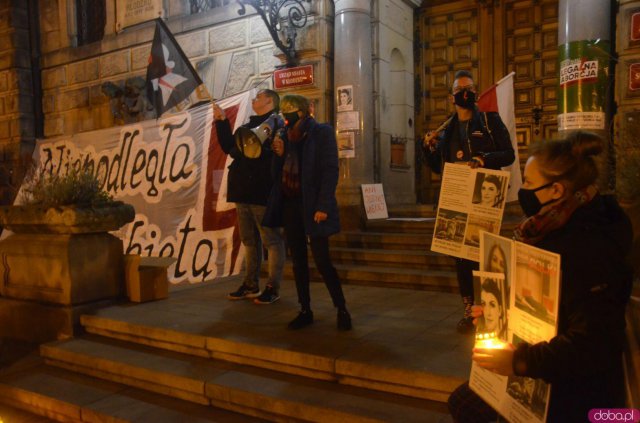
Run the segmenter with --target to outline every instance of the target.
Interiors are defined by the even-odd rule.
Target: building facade
[[[557,130],[558,98],[558,0],[453,1],[385,0],[304,0],[290,2],[302,5],[308,14],[307,26],[297,31],[295,43],[299,65],[313,65],[314,81],[311,85],[280,90],[281,94],[296,92],[314,100],[316,119],[333,123],[340,138],[353,143],[350,157],[340,158],[339,197],[342,205],[358,207],[361,183],[382,182],[389,204],[430,203],[439,181],[422,162],[419,144],[423,133],[438,126],[453,109],[447,93],[456,69],[471,69],[482,91],[511,71],[516,71],[515,98],[518,143],[522,163],[526,158],[526,148],[533,141],[554,136]],[[145,76],[155,24],[149,21],[125,27],[121,15],[131,0],[0,0],[0,203],[11,203],[37,140],[95,130],[150,117],[144,109],[140,82]],[[214,98],[221,98],[255,87],[272,88],[272,73],[286,61],[283,53],[277,49],[262,19],[250,5],[242,16],[238,2],[227,0],[147,0],[142,3],[157,6],[156,14],[162,16]],[[615,96],[613,147],[624,152],[622,159],[638,162],[637,128],[640,117],[640,1],[628,0],[612,5],[612,20],[615,36],[611,69],[615,71]],[[351,87],[354,102],[349,110],[340,110],[339,87]],[[630,178],[616,166],[619,181]],[[345,118],[358,120],[346,127]]]

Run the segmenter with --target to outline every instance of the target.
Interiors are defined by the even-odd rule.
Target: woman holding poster
[[[527,218],[515,231],[515,239],[561,255],[561,288],[557,335],[548,341],[531,344],[524,342],[501,349],[474,349],[472,359],[481,367],[506,376],[522,376],[543,380],[551,385],[547,422],[581,422],[589,420],[588,413],[593,408],[625,408],[625,403],[622,355],[625,324],[625,307],[631,294],[632,271],[625,258],[630,251],[633,233],[629,219],[612,196],[598,194],[596,183],[598,172],[594,157],[603,150],[603,142],[596,134],[577,132],[562,140],[550,141],[532,146],[524,171],[525,179],[518,199]],[[449,398],[450,411],[457,422],[471,422],[490,421],[496,418],[496,412],[484,402],[465,384],[456,389]]]

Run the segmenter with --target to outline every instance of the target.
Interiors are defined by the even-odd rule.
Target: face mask
[[[467,89],[463,89],[454,94],[454,103],[460,107],[467,109],[473,109],[476,101],[476,93]]]
[[[283,113],[284,119],[285,119],[285,123],[288,128],[292,128],[297,122],[300,118],[297,111],[293,112],[287,113]]]
[[[521,207],[526,216],[530,217],[539,213],[542,208],[547,205],[556,201],[558,199],[553,199],[542,204],[535,194],[538,191],[546,188],[552,185],[553,181],[549,183],[534,189],[529,189],[521,188],[518,192],[518,199]]]

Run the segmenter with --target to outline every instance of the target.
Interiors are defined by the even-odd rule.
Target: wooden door
[[[439,126],[454,109],[448,94],[455,72],[460,69],[470,70],[474,76],[481,92],[512,71],[516,72],[514,88],[517,134],[521,163],[526,161],[527,146],[533,141],[551,137],[556,133],[557,51],[557,34],[558,0],[536,0],[476,1],[468,0],[446,1],[428,1],[419,11],[416,18],[416,140],[420,141],[424,133]],[[429,168],[423,164],[421,154],[416,154],[417,199],[423,203],[431,203],[439,185],[439,176],[431,173]]]

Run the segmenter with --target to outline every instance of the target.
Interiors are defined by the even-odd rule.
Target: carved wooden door
[[[472,71],[481,92],[512,71],[516,72],[514,81],[517,134],[521,165],[526,161],[527,146],[533,141],[552,137],[556,131],[556,123],[558,0],[532,0],[474,1],[470,0],[442,1],[425,1],[416,18],[416,140],[420,141],[424,133],[439,126],[454,109],[448,94],[455,72],[461,68]],[[420,202],[431,203],[439,181],[438,175],[433,175],[423,163],[421,155],[416,156],[417,197]]]

